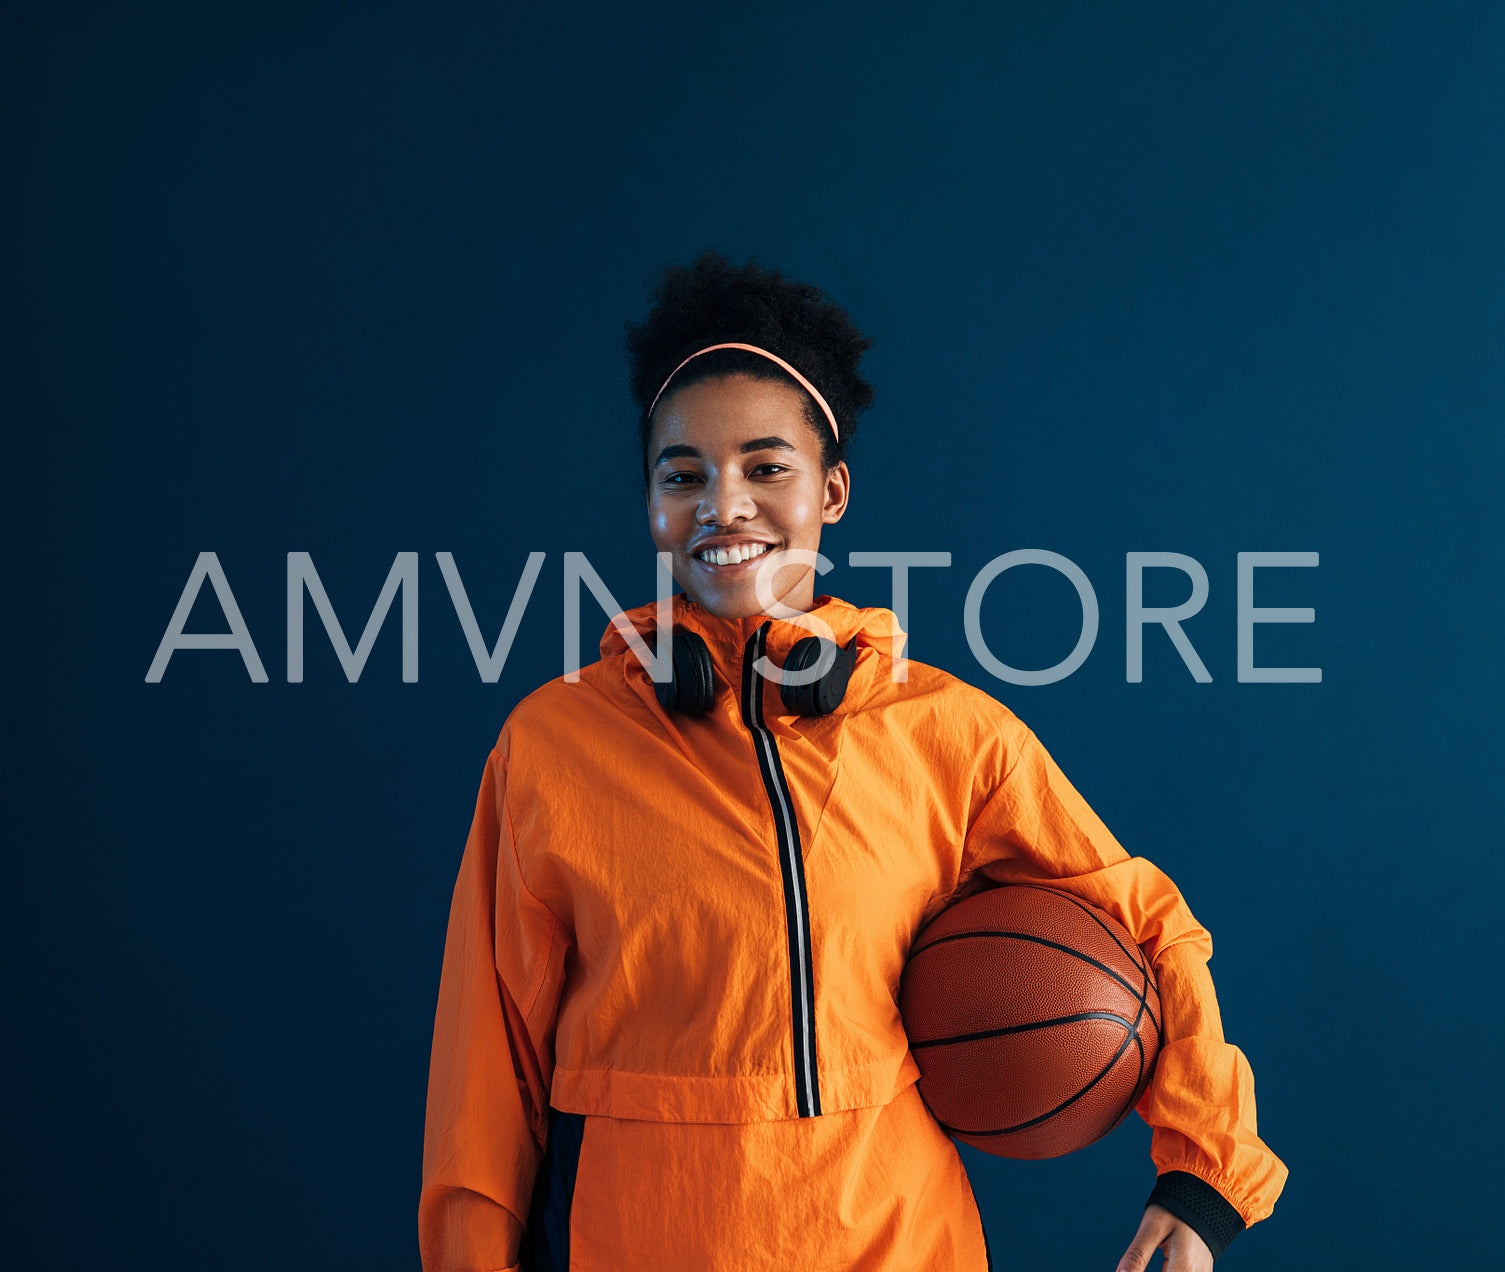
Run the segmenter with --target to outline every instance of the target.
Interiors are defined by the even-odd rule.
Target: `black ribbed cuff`
[[[1208,1246],[1215,1260],[1221,1256],[1232,1241],[1246,1226],[1238,1212],[1218,1191],[1199,1177],[1188,1172],[1172,1171],[1158,1176],[1156,1185],[1145,1205],[1160,1205],[1193,1228]]]

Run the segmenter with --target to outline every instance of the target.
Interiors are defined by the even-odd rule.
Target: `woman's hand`
[[[1146,1209],[1137,1233],[1128,1249],[1118,1262],[1117,1272],[1145,1272],[1155,1251],[1159,1249],[1166,1254],[1162,1272],[1211,1272],[1215,1261],[1210,1249],[1194,1229],[1160,1205],[1150,1205]]]

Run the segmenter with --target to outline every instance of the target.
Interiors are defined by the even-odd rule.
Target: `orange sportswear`
[[[1208,967],[1212,943],[1166,875],[1123,849],[1024,724],[994,698],[941,670],[908,660],[906,680],[891,674],[904,638],[891,611],[819,596],[811,613],[859,653],[840,708],[824,718],[788,714],[775,683],[753,669],[761,654],[777,667],[808,630],[788,619],[717,617],[677,594],[673,622],[704,637],[716,669],[715,705],[704,717],[665,712],[648,672],[615,625],[607,626],[598,662],[539,687],[511,712],[487,761],[450,911],[431,1058],[418,1230],[425,1272],[516,1269],[552,1120],[573,1118],[579,1138],[565,1148],[567,1266],[575,1272],[798,1269],[849,1272],[981,1271],[989,1265],[978,1210],[957,1149],[924,1107],[896,1001],[907,953],[918,930],[952,900],[989,885],[1045,880],[1118,917],[1153,961],[1164,1006],[1164,1046],[1138,1112],[1151,1126],[1158,1199],[1185,1218],[1237,1229],[1270,1215],[1287,1170],[1257,1135],[1253,1076],[1241,1051],[1225,1042]],[[621,615],[653,646],[655,603]]]

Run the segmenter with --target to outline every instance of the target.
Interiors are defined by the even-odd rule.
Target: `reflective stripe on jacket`
[[[1154,962],[1165,1009],[1165,1046],[1138,1110],[1151,1127],[1156,1172],[1186,1172],[1209,1184],[1250,1224],[1270,1214],[1286,1169],[1257,1136],[1252,1074],[1241,1052],[1224,1041],[1207,961],[1212,943],[1169,879],[1144,858],[1129,857],[1024,724],[994,698],[939,669],[906,660],[902,681],[892,674],[904,638],[891,612],[820,596],[812,612],[844,646],[856,638],[858,660],[840,708],[827,718],[790,715],[761,667],[778,667],[808,628],[792,620],[718,618],[678,594],[673,621],[705,638],[716,670],[716,704],[706,717],[665,712],[646,670],[614,622],[601,639],[601,661],[542,686],[515,707],[488,759],[450,913],[432,1052],[419,1221],[425,1270],[515,1268],[553,1110],[585,1117],[570,1227],[572,1268],[983,1268],[982,1236],[960,1161],[911,1088],[918,1076],[896,1005],[900,974],[915,933],[952,900],[985,885],[1047,880],[1118,917]],[[653,642],[655,603],[617,617]]]

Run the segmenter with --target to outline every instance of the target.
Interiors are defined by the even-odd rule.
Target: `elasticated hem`
[[[1182,1171],[1171,1171],[1159,1176],[1155,1187],[1145,1205],[1158,1204],[1193,1228],[1208,1246],[1215,1260],[1221,1256],[1231,1242],[1246,1226],[1238,1212],[1214,1187],[1195,1175]]]

